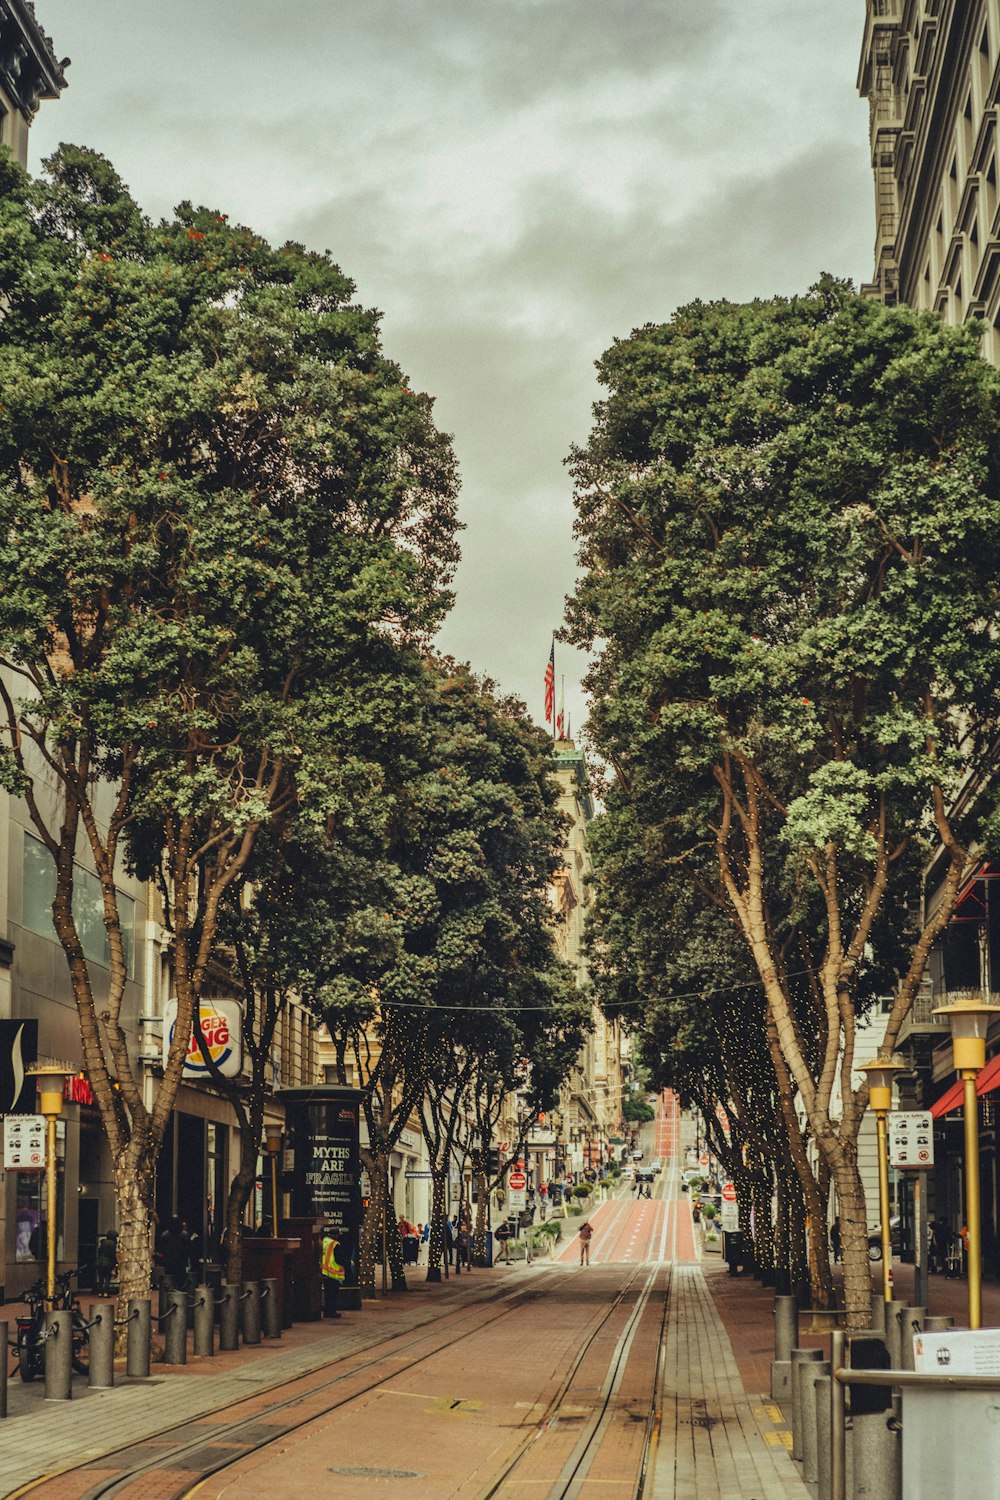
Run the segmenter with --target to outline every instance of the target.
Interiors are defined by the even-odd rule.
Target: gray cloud
[[[441,640],[539,709],[542,669],[573,578],[572,501],[563,457],[589,429],[595,361],[611,340],[697,296],[741,298],[802,289],[825,269],[859,278],[869,274],[872,225],[865,111],[853,90],[862,19],[841,6],[789,5],[782,0],[522,0],[174,0],[168,8],[148,0],[38,0],[39,17],[74,64],[64,99],[44,107],[34,128],[36,158],[64,138],[90,143],[110,156],[148,210],[160,214],[184,197],[218,206],[277,240],[294,238],[330,251],[358,285],[358,298],[385,311],[384,342],[418,387],[436,394],[438,422],[454,433],[463,475],[464,554],[458,604]],[[574,722],[581,722],[580,694],[568,679]],[[579,662],[564,652],[561,669],[578,678]]]

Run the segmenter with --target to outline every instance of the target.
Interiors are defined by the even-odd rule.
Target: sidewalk
[[[809,1491],[787,1452],[787,1430],[777,1407],[748,1393],[747,1377],[736,1350],[747,1346],[738,1321],[731,1325],[713,1295],[721,1278],[714,1270],[703,1271],[700,1266],[675,1264],[672,1275],[664,1352],[661,1425],[650,1500],[809,1500]],[[748,1363],[746,1369],[754,1377],[757,1366]],[[749,1390],[760,1389],[752,1378]]]

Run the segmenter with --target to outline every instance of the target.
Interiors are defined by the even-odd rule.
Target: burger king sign
[[[202,999],[200,1006],[200,1025],[209,1055],[223,1077],[237,1077],[242,1068],[242,1011],[237,1001],[218,999]],[[189,1037],[182,1077],[187,1080],[211,1081],[212,1071],[205,1061],[193,1028]],[[170,1047],[175,1033],[177,1017],[177,1001],[173,998],[164,1006],[163,1063],[166,1067]]]

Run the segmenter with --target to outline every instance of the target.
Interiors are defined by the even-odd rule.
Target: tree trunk
[[[840,1219],[841,1249],[844,1271],[844,1297],[847,1329],[852,1330],[870,1327],[872,1283],[871,1269],[868,1257],[868,1240],[865,1196],[856,1162],[842,1153],[839,1160],[831,1163]],[[890,1269],[883,1267],[883,1275]]]
[[[371,1192],[361,1231],[359,1249],[359,1279],[362,1297],[374,1298],[376,1294],[376,1268],[381,1265],[382,1253],[382,1238],[388,1186],[388,1152],[372,1150],[370,1154],[369,1172]]]
[[[150,1298],[155,1226],[155,1194],[153,1173],[149,1165],[149,1152],[136,1150],[133,1143],[113,1164],[113,1176],[119,1220],[117,1319],[125,1319],[130,1298]],[[122,1323],[117,1334],[118,1353],[124,1353],[127,1329]]]
[[[428,1251],[427,1283],[439,1283],[442,1279],[442,1262],[445,1258],[443,1241],[445,1210],[446,1170],[436,1170],[433,1177],[432,1199]]]
[[[489,1226],[489,1216],[490,1200],[488,1179],[481,1167],[476,1173],[477,1195],[477,1202],[474,1247],[474,1259],[479,1264],[486,1264],[486,1237]]]
[[[244,1215],[256,1178],[258,1147],[256,1143],[251,1142],[252,1131],[240,1131],[240,1163],[238,1171],[231,1180],[226,1207],[226,1275],[228,1283],[239,1284],[242,1280],[242,1245],[244,1229]]]

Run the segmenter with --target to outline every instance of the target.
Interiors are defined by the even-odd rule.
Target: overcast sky
[[[33,166],[62,140],[93,146],[111,158],[146,210],[157,216],[185,197],[218,208],[279,242],[291,238],[330,252],[358,286],[359,300],[384,310],[384,345],[419,389],[436,395],[438,424],[454,435],[463,477],[464,558],[458,578],[458,601],[440,644],[523,697],[538,719],[548,644],[574,580],[571,491],[563,461],[572,443],[586,440],[595,396],[594,361],[612,340],[696,297],[740,299],[803,290],[825,269],[860,281],[870,275],[873,217],[866,109],[854,90],[865,5],[859,0],[401,0],[60,0],[35,0],[39,19],[71,66],[62,100],[43,105],[33,130]],[[557,646],[575,730],[582,718],[578,659]]]

